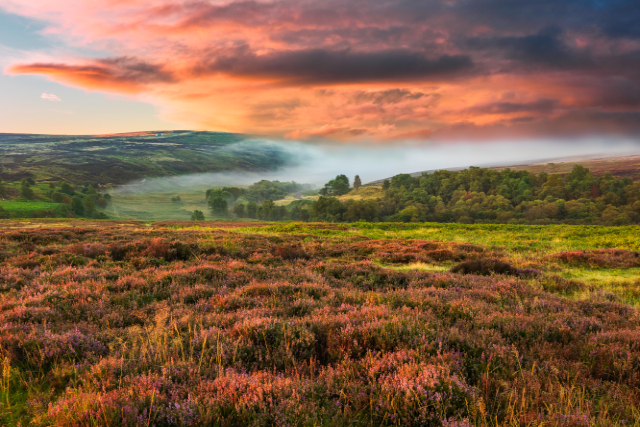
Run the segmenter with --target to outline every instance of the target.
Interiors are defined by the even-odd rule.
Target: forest
[[[443,170],[417,177],[406,174],[397,175],[383,182],[381,197],[357,199],[349,197],[351,193],[341,190],[346,176],[342,175],[331,181],[321,190],[321,196],[314,202],[269,216],[263,215],[261,219],[279,220],[283,219],[330,222],[354,222],[358,221],[381,222],[428,222],[476,224],[582,224],[621,225],[636,224],[640,222],[640,183],[628,177],[617,178],[609,173],[596,177],[585,167],[576,165],[569,174],[534,173],[507,169],[501,171],[472,167],[467,170],[453,172]],[[340,184],[340,192],[332,190],[336,183]],[[359,189],[356,184],[352,191]]]

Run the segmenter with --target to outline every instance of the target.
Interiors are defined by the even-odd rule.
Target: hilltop
[[[41,181],[64,181],[74,184],[86,183],[108,185],[120,185],[135,180],[151,177],[161,177],[210,172],[260,172],[271,171],[294,162],[294,157],[280,146],[266,143],[256,143],[256,137],[250,135],[214,132],[180,131],[156,131],[106,135],[63,136],[57,135],[0,134],[0,181],[18,181],[27,177]]]

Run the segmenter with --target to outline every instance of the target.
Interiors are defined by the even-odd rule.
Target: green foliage
[[[210,208],[213,215],[220,217],[224,217],[228,216],[228,205],[227,201],[223,198],[219,196],[213,196],[208,199],[208,204]]]
[[[83,211],[86,215],[91,217],[95,214],[96,210],[96,204],[94,198],[89,196],[85,196],[87,197],[84,197],[82,202],[83,206]]]
[[[171,198],[172,203],[180,203],[182,200],[180,196],[175,196]]]
[[[0,181],[0,198],[6,198],[7,196],[6,187],[5,189],[4,183]]]
[[[77,195],[72,198],[71,209],[75,214],[79,216],[83,216],[85,212],[85,208],[83,202],[84,198],[78,195]]]
[[[209,189],[206,193],[206,198],[215,197],[222,197],[230,204],[237,202],[245,203],[249,201],[259,203],[269,199],[274,201],[283,199],[289,194],[309,190],[312,186],[308,184],[299,184],[295,182],[286,182],[262,180],[246,188],[232,187],[224,187],[221,189]]]
[[[253,219],[257,218],[257,214],[258,208],[257,204],[254,202],[249,202],[247,205],[247,217]]]
[[[472,167],[467,170],[457,172],[441,171],[416,177],[406,174],[397,175],[383,184],[384,197],[375,201],[377,209],[373,210],[373,204],[365,205],[360,203],[320,200],[312,208],[311,220],[326,221],[356,221],[361,217],[370,221],[415,222],[501,223],[520,224],[550,224],[557,223],[623,225],[640,223],[640,183],[627,178],[617,179],[608,173],[601,177],[595,177],[584,167],[577,165],[572,172],[564,176],[556,174],[535,174],[525,171],[514,171],[507,169],[500,171]],[[332,191],[329,183],[323,191],[326,195]],[[342,215],[350,209],[349,215]]]
[[[360,179],[359,175],[356,175],[354,179],[354,183],[353,186],[355,190],[359,189],[362,185],[361,179]]]
[[[233,210],[235,215],[239,218],[244,218],[246,214],[245,209],[245,205],[243,204],[238,204],[234,206]]]
[[[317,221],[338,222],[343,221],[343,215],[347,209],[344,204],[334,197],[326,197],[322,196],[311,205],[310,218],[313,221]]]
[[[58,191],[52,193],[51,200],[55,203],[63,203],[65,197],[64,194]]]
[[[31,182],[34,180],[27,179],[23,179],[21,183],[20,193],[20,197],[24,200],[30,200],[34,199],[35,195],[31,187]]]
[[[349,178],[345,175],[338,175],[335,179],[330,181],[326,184],[325,184],[324,188],[320,190],[320,194],[324,196],[338,196],[346,194],[350,191],[349,182]]]
[[[345,203],[346,211],[343,215],[344,221],[348,222],[365,221],[372,222],[377,221],[378,209],[378,204],[373,200],[357,200],[355,201],[349,201]]]
[[[75,194],[75,192],[73,188],[69,183],[65,182],[64,181],[61,185],[60,190],[61,192],[71,196]]]
[[[273,200],[266,200],[258,209],[257,214],[257,218],[262,220],[275,221],[283,220],[287,219],[287,209],[283,206],[276,206]]]
[[[204,221],[205,219],[204,214],[202,211],[198,210],[194,210],[191,216],[191,220],[194,221]]]

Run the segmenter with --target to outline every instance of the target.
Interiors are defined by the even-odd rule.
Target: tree
[[[329,181],[319,192],[322,196],[338,196],[346,194],[350,191],[349,180],[344,174],[336,176],[334,180]]]
[[[359,176],[360,175],[356,175],[354,179],[353,187],[357,190],[358,189],[362,186],[361,180]]]
[[[212,212],[215,216],[224,216],[224,217],[228,216],[228,205],[227,201],[223,198],[219,196],[213,196],[215,197],[210,197],[208,203],[210,208]]]
[[[205,219],[203,212],[199,210],[194,210],[191,216],[191,220],[194,221],[204,221]]]
[[[29,179],[23,179],[21,183],[20,197],[26,200],[32,200],[35,196],[30,184]]]
[[[276,207],[273,200],[269,199],[262,204],[258,210],[257,215],[258,219],[265,220],[275,220],[274,216],[276,215]]]
[[[75,192],[74,191],[73,187],[69,184],[65,182],[64,181],[61,185],[60,191],[63,193],[70,195],[74,195]]]
[[[171,198],[171,201],[174,203],[180,203],[181,201],[181,197],[179,196],[175,196]]]
[[[319,221],[338,222],[342,221],[344,212],[346,211],[346,207],[338,199],[331,197],[322,197],[322,196],[312,204],[311,207],[310,217],[312,221]]]
[[[360,200],[349,203],[346,211],[343,215],[343,219],[347,222],[366,221],[375,221],[377,217],[378,206],[375,200]]]
[[[84,209],[83,198],[80,196],[75,195],[72,199],[71,206],[71,210],[74,211],[76,215],[84,215]]]
[[[233,209],[234,213],[238,218],[242,218],[245,217],[245,205],[243,204],[237,204],[239,205],[235,205]]]
[[[87,196],[83,198],[83,202],[84,211],[86,215],[91,216],[95,213],[96,209],[96,206],[95,201],[92,197],[88,196]]]
[[[247,216],[248,218],[255,219],[257,216],[258,205],[254,202],[249,202],[247,205]]]
[[[7,195],[6,189],[3,183],[1,181],[0,183],[0,198],[4,198],[8,196]]]
[[[390,187],[390,181],[386,179],[383,181],[382,188],[384,190],[388,190]]]
[[[64,202],[64,198],[65,196],[60,192],[57,191],[53,193],[51,197],[53,203],[62,203]]]

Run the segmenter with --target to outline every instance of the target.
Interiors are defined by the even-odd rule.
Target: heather
[[[399,426],[580,426],[639,425],[640,416],[640,283],[632,274],[638,266],[637,228],[549,226],[471,226],[452,224],[285,224],[218,222],[178,223],[96,221],[0,222],[0,424],[9,425],[304,426],[380,425]],[[600,280],[583,279],[598,273]]]

